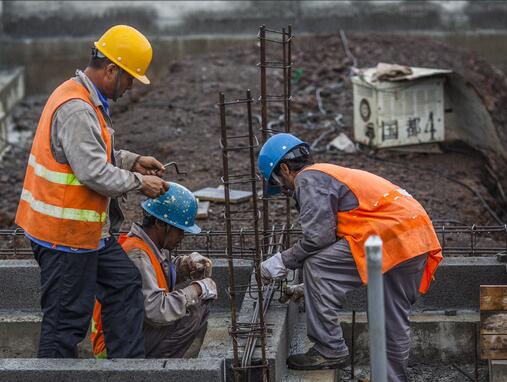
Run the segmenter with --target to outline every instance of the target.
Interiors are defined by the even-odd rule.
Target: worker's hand
[[[274,255],[261,263],[261,270],[260,268],[262,278],[264,283],[268,283],[272,280],[277,280],[286,277],[287,273],[287,269],[283,263],[280,251]]]
[[[194,252],[189,255],[188,263],[189,265],[189,277],[193,280],[197,280],[211,277],[212,273],[212,263],[210,259],[206,257],[201,255],[197,252]]]
[[[217,288],[215,282],[210,278],[203,278],[205,279],[195,281],[191,284],[198,284],[201,290],[200,299],[204,301],[204,300],[217,299]]]
[[[142,175],[142,182],[140,190],[143,194],[151,198],[156,198],[169,190],[169,184],[165,181],[157,176],[149,175]]]
[[[296,303],[299,303],[303,298],[304,300],[304,285],[302,282],[301,284],[291,285],[285,285],[282,291],[282,294],[279,300],[282,304],[290,300]]]
[[[132,168],[132,172],[137,172],[143,175],[153,175],[162,176],[165,170],[164,166],[158,160],[151,156],[139,156],[136,160]]]

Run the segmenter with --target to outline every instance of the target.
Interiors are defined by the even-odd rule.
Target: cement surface
[[[473,363],[475,358],[474,338],[480,319],[479,313],[463,311],[458,311],[455,316],[448,316],[440,312],[433,312],[415,313],[410,317],[411,325],[411,336],[412,340],[410,358],[411,364],[438,364],[455,362],[460,363]],[[357,364],[368,364],[368,331],[366,313],[357,313],[355,331],[355,358]],[[351,352],[351,321],[352,314],[343,313],[339,315],[346,342]]]
[[[189,360],[183,359],[119,359],[115,360],[71,359],[2,359],[0,363],[0,380],[14,382],[32,380],[36,380],[40,382],[69,381],[76,382],[93,380],[95,382],[122,382],[126,381],[137,382],[201,381],[214,382],[223,381],[223,359],[208,359],[204,360],[194,359]]]
[[[0,310],[17,310],[40,311],[40,272],[37,263],[33,260],[0,260],[0,284],[2,287],[0,290]],[[230,301],[228,293],[228,273],[227,261],[223,259],[215,259],[213,262],[213,278],[217,285],[218,298],[212,305],[212,310],[222,310],[230,308]],[[251,273],[251,262],[244,260],[235,260],[235,277],[238,285],[247,284]],[[242,296],[237,296],[237,305],[240,306],[242,301]]]
[[[498,262],[492,257],[450,257],[444,259],[435,274],[435,278],[427,294],[420,297],[414,306],[414,310],[418,311],[435,310],[479,310],[479,286],[487,284],[507,284],[507,273],[505,263]],[[366,311],[366,287],[362,287],[347,294],[347,302],[344,307],[345,310],[351,310]]]
[[[492,382],[506,382],[507,380],[507,360],[492,360],[490,361],[489,362],[489,373],[490,377],[489,381]]]

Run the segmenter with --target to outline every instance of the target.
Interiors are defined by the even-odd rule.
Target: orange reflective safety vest
[[[354,194],[358,200],[359,206],[353,210],[337,213],[337,236],[346,239],[349,245],[362,281],[367,284],[367,271],[365,249],[365,243],[370,235],[378,235],[382,239],[383,247],[382,272],[384,273],[401,263],[417,256],[427,253],[428,257],[422,280],[419,289],[421,293],[426,293],[434,273],[443,257],[441,247],[430,219],[422,206],[404,190],[385,179],[364,171],[346,168],[330,164],[319,163],[308,167],[302,171],[315,170],[328,174],[347,186]]]
[[[134,249],[138,249],[144,252],[148,255],[156,276],[158,286],[166,291],[167,294],[170,290],[164,272],[156,256],[151,249],[150,246],[141,239],[135,236],[127,236],[126,234],[122,234],[118,240],[124,251],[127,253]],[[94,356],[97,358],[107,358],[107,354],[104,335],[103,333],[101,313],[101,305],[97,299],[94,307],[91,332],[91,340]]]
[[[111,137],[101,111],[90,99],[89,93],[85,87],[76,81],[69,79],[58,87],[50,96],[43,110],[35,135],[27,167],[21,196],[16,216],[16,223],[30,235],[37,239],[65,246],[86,249],[94,249],[98,247],[101,236],[102,225],[106,219],[107,197],[99,194],[81,183],[74,174],[69,164],[58,163],[53,156],[51,149],[51,127],[54,114],[61,105],[72,99],[81,99],[93,107],[100,122],[102,137],[106,145],[107,153],[107,161],[111,164]],[[80,145],[79,141],[73,144]]]

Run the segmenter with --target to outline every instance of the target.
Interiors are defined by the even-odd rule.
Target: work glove
[[[202,292],[200,296],[200,299],[204,301],[204,300],[217,299],[217,288],[215,282],[210,278],[206,278],[192,282],[198,284],[201,288]]]
[[[287,269],[283,263],[280,251],[274,255],[261,263],[261,276],[264,284],[266,284],[274,280],[285,278],[287,274]]]
[[[190,267],[190,271],[189,275],[192,280],[196,280],[206,278],[210,278],[212,274],[212,263],[210,259],[206,257],[201,255],[197,252],[194,252],[189,255]]]
[[[285,303],[290,300],[296,303],[299,303],[303,298],[304,300],[304,283],[300,283],[302,284],[290,285],[286,285],[283,287],[282,294],[279,300],[281,303]]]
[[[201,255],[197,252],[194,252],[189,255],[180,256],[182,257],[178,262],[178,272],[182,274],[185,279],[189,278],[193,280],[197,280],[209,277],[211,277],[212,273],[212,264],[211,260]]]

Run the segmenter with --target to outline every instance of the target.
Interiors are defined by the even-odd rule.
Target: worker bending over
[[[368,172],[324,163],[313,163],[307,144],[291,134],[276,134],[266,141],[260,152],[258,162],[259,168],[267,184],[266,193],[270,196],[281,191],[293,195],[297,205],[303,238],[290,248],[264,261],[260,267],[264,279],[282,279],[289,269],[303,268],[303,274],[307,330],[307,335],[314,344],[306,353],[291,355],[287,361],[289,368],[306,370],[344,367],[349,364],[349,354],[338,319],[338,314],[343,305],[346,293],[368,282],[364,244],[370,235],[379,235],[383,242],[383,258],[382,263],[386,324],[386,343],[389,381],[407,381],[407,367],[410,345],[409,313],[418,295],[427,291],[433,274],[442,258],[440,246],[431,222],[423,207],[407,192],[387,180]]]
[[[183,357],[193,341],[206,327],[209,301],[217,298],[216,285],[211,278],[212,264],[210,260],[196,252],[172,259],[169,251],[173,250],[184,237],[185,232],[196,234],[200,232],[200,228],[195,224],[197,209],[197,201],[189,190],[177,183],[170,183],[169,191],[156,199],[148,199],[141,205],[145,212],[142,226],[134,223],[129,233],[121,236],[119,241],[124,250],[140,272],[142,280],[142,289],[144,300],[144,344],[147,358],[156,358]],[[97,301],[93,315],[91,337],[94,355],[98,358],[107,358],[106,342],[102,328],[101,305]],[[175,285],[190,278],[191,284],[181,289],[175,289]]]
[[[134,78],[145,84],[150,84],[145,74],[151,61],[152,49],[148,40],[136,29],[121,24],[109,29],[94,45],[89,63],[84,71],[77,70],[75,77],[68,79],[54,90],[45,105],[34,137],[15,222],[24,229],[41,270],[41,308],[43,313],[38,358],[77,358],[77,345],[86,336],[93,310],[95,295],[103,304],[105,334],[108,339],[108,354],[115,358],[131,358],[144,357],[142,329],[143,314],[140,274],[110,232],[118,231],[123,219],[117,198],[136,189],[150,197],[156,197],[167,191],[167,183],[156,174],[161,175],[165,167],[153,157],[139,155],[123,150],[115,151],[109,100],[115,101],[131,88]]]

